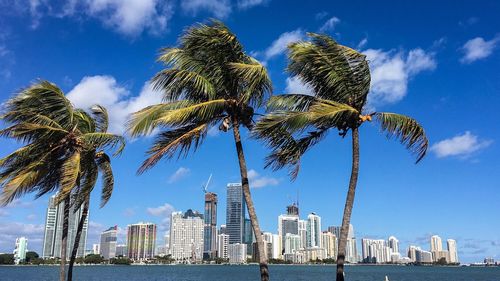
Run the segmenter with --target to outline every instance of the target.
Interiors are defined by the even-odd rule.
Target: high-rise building
[[[317,215],[314,213],[312,213],[308,215],[307,223],[306,236],[306,244],[307,248],[312,248],[317,247],[321,248],[321,218]]]
[[[326,257],[332,259],[330,258],[336,259],[337,257],[338,251],[337,244],[338,246],[337,238],[333,233],[326,231],[321,234],[322,243],[322,247],[325,248],[326,252]]]
[[[285,246],[284,253],[285,255],[289,254],[293,254],[296,251],[300,249],[300,244],[301,244],[300,240],[300,236],[296,234],[287,233],[285,236]]]
[[[217,204],[218,202],[216,193],[209,192],[205,194],[205,199],[204,222],[204,249],[203,254],[204,258],[212,258],[216,257],[217,245],[217,240],[216,242],[217,234]]]
[[[392,261],[391,256],[391,248],[387,244],[385,240],[381,239],[373,240],[375,239],[362,239],[362,261],[366,263],[388,263]]]
[[[346,262],[353,263],[359,262],[358,261],[358,256],[356,238],[354,234],[354,229],[352,224],[349,224],[349,225],[346,248],[345,258]],[[328,231],[333,233],[337,238],[337,242],[338,241],[340,240],[341,226],[330,226],[329,228],[328,226]]]
[[[236,244],[229,244],[228,247],[228,253],[229,263],[234,264],[242,264],[246,263],[247,257],[247,245],[239,243],[234,243]]]
[[[117,226],[113,226],[106,230],[101,233],[100,240],[100,254],[104,259],[108,260],[115,257],[116,255],[117,234],[118,228]]]
[[[252,255],[253,253],[253,248],[252,246],[255,239],[253,238],[255,238],[253,230],[251,223],[251,220],[245,217],[244,222],[243,241],[243,243],[247,245],[247,254]]]
[[[286,234],[290,234],[297,235],[299,234],[299,230],[298,225],[299,221],[298,210],[296,206],[292,205],[291,206],[287,206],[287,215],[283,214],[278,217],[278,235],[280,235],[282,239],[282,252],[284,251],[285,247],[285,242]]]
[[[245,201],[243,195],[242,187],[241,183],[229,183],[227,186],[227,195],[226,218],[226,231],[229,236],[229,244],[240,243],[241,245],[244,240],[245,218],[245,210],[246,206]]]
[[[422,250],[419,248],[417,248],[415,252],[416,256],[416,263],[423,264],[429,264],[433,262],[433,256],[431,252]]]
[[[299,214],[299,209],[297,204],[295,203],[290,204],[292,205],[287,206],[287,214],[291,216],[297,216],[298,218]]]
[[[301,240],[301,244],[300,248],[304,250],[307,246],[307,220],[299,220],[298,223],[298,235],[299,235]]]
[[[157,229],[156,224],[140,222],[136,224],[128,225],[127,230],[127,255],[130,259],[139,261],[153,258],[156,246],[156,233]]]
[[[93,244],[92,247],[92,254],[97,255],[101,254],[100,253],[100,244]]]
[[[391,250],[391,253],[399,253],[399,241],[396,237],[392,236],[390,236],[388,240],[388,245]]]
[[[229,239],[229,235],[224,233],[217,235],[217,257],[225,259],[229,258],[228,257],[228,251]]]
[[[127,245],[125,244],[117,244],[116,247],[116,257],[126,257],[128,254],[127,249]]]
[[[173,212],[171,216],[170,235],[170,247],[171,257],[176,260],[188,260],[192,262],[198,262],[202,260],[203,256],[203,250],[204,224],[203,215],[190,209],[183,214],[180,212]]]
[[[456,240],[451,239],[447,239],[447,247],[449,254],[449,262],[452,263],[459,263]]]
[[[412,245],[410,247],[409,245],[408,252],[408,258],[409,258],[411,262],[416,262],[416,251],[419,250],[420,250],[420,248]]]
[[[169,255],[170,253],[170,234],[168,233],[164,235],[164,253],[165,255]]]
[[[64,217],[64,201],[59,204],[56,204],[56,195],[53,195],[49,200],[46,217],[44,236],[42,255],[43,258],[61,258],[61,248]],[[79,222],[82,216],[83,206],[76,210],[72,207],[69,212],[68,225],[67,253],[71,253],[72,251],[77,232]],[[87,236],[89,213],[84,222],[77,252],[77,257],[83,257],[85,253]]]
[[[219,234],[227,234],[227,229],[226,225],[221,225],[219,229],[218,235]]]
[[[438,251],[442,251],[442,242],[441,238],[437,235],[433,235],[432,237],[431,235],[431,252]]]
[[[25,237],[18,237],[20,238],[16,238],[15,247],[14,251],[13,251],[15,263],[18,264],[21,262],[25,261],[28,244],[28,239]]]

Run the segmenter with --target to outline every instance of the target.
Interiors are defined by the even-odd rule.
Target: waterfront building
[[[170,253],[170,234],[168,233],[167,232],[164,236],[164,253],[165,255],[169,255]]]
[[[306,230],[306,247],[309,248],[321,248],[321,218],[317,215],[314,213],[312,213],[308,215]]]
[[[440,251],[433,251],[432,253],[434,262],[438,262],[442,259],[444,259],[448,264],[450,261],[450,256],[448,251],[444,250]]]
[[[42,258],[61,258],[61,248],[63,227],[64,215],[64,200],[60,204],[56,204],[56,195],[50,196],[46,216],[42,254]],[[69,212],[68,226],[67,253],[71,253],[72,251],[76,235],[78,225],[83,213],[83,206],[76,210],[72,207]],[[89,213],[84,222],[84,223],[77,253],[77,257],[84,257],[86,247]]]
[[[431,252],[422,250],[419,248],[417,248],[416,251],[416,263],[423,264],[431,264],[433,261],[433,256]]]
[[[203,238],[204,224],[203,215],[190,209],[183,214],[182,212],[173,212],[171,216],[170,235],[170,250],[172,258],[178,261],[200,262],[203,257],[204,242]]]
[[[457,247],[456,241],[453,239],[447,239],[447,247],[449,254],[449,262],[452,263],[459,263]]]
[[[245,264],[247,260],[247,245],[239,243],[234,243],[236,244],[229,244],[228,247],[228,253],[229,263],[232,264]]]
[[[298,235],[299,235],[301,240],[301,244],[300,248],[304,250],[307,246],[307,220],[299,220],[298,223]]]
[[[226,216],[226,232],[229,236],[229,244],[240,243],[241,245],[244,240],[245,218],[246,210],[246,206],[245,201],[243,195],[242,187],[241,183],[228,183],[227,186],[227,193]]]
[[[216,194],[208,191],[205,195],[204,223],[204,243],[203,258],[212,258],[216,257],[217,245],[217,240],[216,242],[217,234],[217,206],[218,200]]]
[[[362,261],[366,263],[386,263],[391,262],[391,248],[387,244],[385,240],[381,239],[362,239]]]
[[[116,247],[116,251],[115,256],[118,257],[126,257],[128,255],[127,250],[127,245],[125,244],[117,244]]]
[[[420,248],[416,246],[410,245],[412,246],[409,246],[408,250],[408,254],[407,254],[409,259],[410,259],[411,262],[416,262],[416,251],[419,250],[420,250]]]
[[[113,226],[106,230],[101,233],[100,238],[100,255],[106,260],[108,260],[115,257],[116,256],[116,252],[117,236],[118,228],[117,226]]]
[[[354,229],[352,224],[349,224],[349,227],[347,241],[345,257],[346,262],[353,263],[359,262],[358,261],[358,254],[357,247],[356,238],[354,234]],[[328,231],[333,233],[337,238],[337,241],[341,240],[340,239],[341,226],[330,226],[329,228],[328,226]]]
[[[301,242],[300,241],[300,236],[296,234],[286,233],[284,241],[285,241],[284,254],[292,254],[296,251],[300,249],[301,249],[300,246]]]
[[[322,246],[326,251],[326,258],[335,259],[337,258],[338,251],[337,244],[338,246],[337,238],[333,233],[326,231],[325,231],[321,234]]]
[[[299,216],[295,213],[299,211],[298,210],[292,206],[287,206],[287,214],[283,214],[278,217],[278,235],[280,235],[282,239],[282,251],[284,251],[285,245],[285,240],[286,234],[290,234],[297,235],[299,234],[299,230],[298,226],[299,222]]]
[[[150,223],[138,222],[140,223],[129,225],[127,227],[127,257],[131,259],[136,261],[140,261],[154,258],[154,254],[156,246],[156,233],[157,229],[156,224]]]
[[[13,250],[15,264],[19,264],[20,262],[24,262],[26,258],[26,253],[28,250],[28,239],[25,237],[18,237],[20,238],[16,238],[15,247],[14,252]]]
[[[92,254],[97,255],[101,254],[100,253],[100,244],[93,244],[92,247]]]
[[[433,235],[432,237],[431,235],[431,252],[438,251],[442,251],[442,242],[441,238],[437,235]]]
[[[228,257],[228,251],[229,239],[229,235],[224,233],[217,235],[217,257],[225,259],[229,258]]]
[[[399,250],[399,241],[396,237],[392,236],[390,236],[388,240],[388,245],[391,250],[391,253],[400,253]]]

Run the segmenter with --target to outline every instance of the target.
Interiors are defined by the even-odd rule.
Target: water
[[[178,266],[75,266],[74,281],[117,281],[121,280],[134,281],[154,281],[158,280],[169,281],[259,281],[258,266],[202,266]],[[479,268],[475,267],[416,267],[394,266],[347,266],[346,271],[346,281],[384,281],[386,275],[393,281],[500,281],[500,267]],[[334,280],[335,266],[270,266],[271,281],[319,281]],[[58,280],[58,266],[2,266],[0,270],[0,281],[27,281],[34,280],[39,281]]]

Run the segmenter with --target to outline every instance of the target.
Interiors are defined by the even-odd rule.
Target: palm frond
[[[276,111],[306,111],[312,103],[318,99],[313,96],[302,94],[288,94],[282,95],[272,96],[269,100],[267,104],[267,109],[269,112]]]
[[[252,59],[251,63],[242,63],[238,62],[230,63],[229,66],[233,72],[235,76],[239,78],[242,83],[241,87],[244,89],[244,93],[242,95],[240,99],[242,103],[247,104],[251,104],[258,107],[262,105],[262,101],[264,100],[266,93],[272,93],[272,84],[265,67],[257,61]]]
[[[226,99],[218,99],[216,100],[210,100],[194,104],[184,107],[167,111],[165,111],[155,120],[154,124],[158,125],[171,126],[183,126],[194,122],[197,123],[209,122],[215,118],[217,118],[222,115],[226,107]]]
[[[91,109],[92,114],[93,114],[96,125],[96,128],[101,132],[106,132],[108,131],[109,123],[109,118],[108,113],[106,108],[100,105],[97,104],[91,107]]]
[[[380,124],[383,131],[387,133],[388,138],[395,137],[409,150],[417,157],[416,163],[418,163],[425,155],[428,148],[428,140],[422,126],[415,120],[407,116],[393,113],[379,113],[381,112],[375,114],[377,120]]]
[[[165,102],[171,102],[183,97],[194,101],[198,101],[216,98],[216,90],[213,84],[205,77],[198,72],[181,69],[166,69],[157,73],[152,79],[152,85],[154,90],[159,90],[163,92]]]
[[[64,163],[62,166],[62,170],[60,184],[60,193],[59,193],[56,201],[59,203],[60,202],[70,195],[71,191],[77,186],[78,180],[80,173],[80,162],[81,154],[79,151],[75,151]]]
[[[118,155],[122,152],[125,147],[125,138],[121,136],[115,135],[110,133],[98,132],[94,132],[92,133],[87,133],[80,136],[79,135],[79,139],[83,141],[83,142],[90,147],[87,148],[92,149],[103,149],[108,148],[112,149],[117,148],[113,155]]]
[[[109,156],[104,153],[98,158],[98,163],[99,169],[102,175],[102,186],[101,201],[100,206],[101,208],[105,206],[109,200],[111,198],[114,186],[114,179],[113,172],[111,166],[111,161]]]
[[[198,124],[188,125],[161,133],[157,136],[152,147],[148,151],[149,158],[145,160],[137,172],[140,174],[152,167],[163,157],[172,158],[177,151],[179,157],[183,156],[185,157],[193,145],[195,151],[206,136],[208,126],[207,122],[202,124]]]

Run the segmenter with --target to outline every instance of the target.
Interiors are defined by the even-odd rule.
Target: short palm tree
[[[363,116],[362,110],[366,103],[370,87],[370,73],[368,63],[364,55],[350,48],[340,45],[327,35],[309,34],[311,41],[293,43],[289,47],[289,61],[288,70],[292,76],[296,76],[313,89],[313,95],[293,94],[275,96],[268,102],[268,108],[271,113],[261,119],[254,128],[254,134],[258,137],[264,139],[272,149],[266,164],[275,169],[289,167],[292,178],[297,177],[301,157],[308,149],[320,141],[330,129],[338,130],[343,138],[350,130],[352,139],[352,167],[339,240],[337,263],[337,280],[344,280],[343,268],[345,257],[348,230],[354,201],[359,169],[359,127],[374,117],[389,137],[395,137],[417,156],[417,162],[423,158],[429,145],[423,128],[412,118],[394,113],[372,112]]]
[[[148,152],[149,156],[139,169],[140,173],[152,167],[163,157],[172,158],[178,151],[178,156],[186,156],[191,149],[195,150],[203,141],[209,129],[214,126],[225,132],[232,129],[238,158],[243,192],[257,244],[261,276],[261,280],[268,280],[269,276],[263,240],[250,191],[247,169],[239,127],[252,128],[254,112],[253,106],[259,107],[271,90],[271,83],[265,67],[244,52],[243,47],[232,32],[222,22],[212,21],[208,24],[199,24],[188,29],[180,39],[180,47],[163,49],[158,60],[164,63],[168,68],[157,73],[152,80],[154,88],[163,91],[164,103],[147,107],[133,114],[128,128],[132,136],[150,134],[155,128],[162,127],[166,129],[159,133]]]
[[[102,204],[105,204],[111,195],[113,184],[109,158],[102,150],[117,147],[116,153],[120,153],[124,146],[124,138],[106,133],[102,129],[106,124],[101,117],[105,112],[104,108],[97,106],[94,110],[96,117],[94,118],[83,110],[75,109],[59,88],[55,85],[46,81],[41,81],[21,91],[6,103],[6,111],[2,118],[10,126],[0,131],[1,135],[23,142],[23,146],[0,160],[0,185],[2,189],[0,204],[5,205],[28,193],[35,193],[36,198],[52,192],[57,191],[56,204],[64,202],[64,215],[61,256],[60,281],[65,280],[65,270],[68,228],[68,218],[71,206],[76,210],[85,202],[88,210],[88,196],[96,184],[99,169],[104,172]]]

